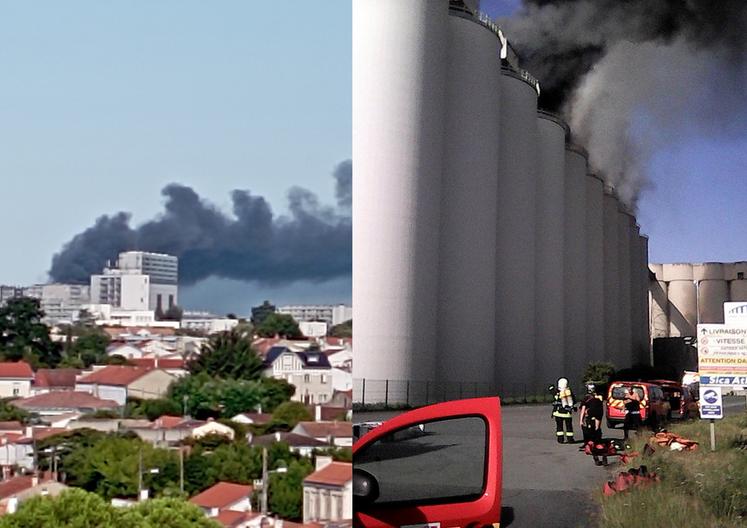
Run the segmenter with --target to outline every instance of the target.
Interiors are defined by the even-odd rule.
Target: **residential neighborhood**
[[[344,525],[352,520],[352,377],[352,342],[350,338],[251,335],[241,325],[200,336],[192,326],[188,336],[172,327],[75,324],[49,327],[34,319],[37,328],[47,328],[49,340],[26,349],[40,352],[14,354],[12,341],[5,338],[0,364],[0,513],[11,514],[33,495],[55,496],[66,489],[81,488],[98,495],[120,509],[157,497],[185,497],[210,519],[225,527],[307,526]],[[110,452],[120,466],[118,480],[106,485],[86,479],[85,467]],[[11,311],[18,297],[2,308],[11,317],[24,317]]]

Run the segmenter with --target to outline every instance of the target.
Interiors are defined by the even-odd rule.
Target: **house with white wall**
[[[28,397],[31,392],[31,386],[34,378],[34,374],[29,364],[23,361],[16,362],[0,362],[0,398],[5,398],[16,397],[21,398]]]
[[[352,519],[352,463],[333,462],[331,457],[318,456],[316,460],[316,470],[305,478],[303,482],[303,524],[309,523],[330,522]]]

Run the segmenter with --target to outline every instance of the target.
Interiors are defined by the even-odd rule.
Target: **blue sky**
[[[338,162],[351,157],[351,8],[348,0],[270,2],[170,0],[147,2],[78,1],[14,2],[0,1],[0,156],[1,193],[0,228],[4,250],[0,265],[0,283],[25,284],[44,280],[53,254],[72,236],[92,224],[96,216],[121,210],[133,212],[133,225],[151,218],[161,210],[160,190],[171,181],[186,184],[220,207],[230,207],[229,191],[239,188],[267,198],[277,213],[286,209],[285,191],[296,184],[314,191],[324,203],[334,204],[333,171]],[[350,301],[349,287],[333,285],[298,285],[300,300]],[[243,290],[227,287],[234,297],[226,296],[227,310],[246,312],[251,303],[273,291],[249,285]],[[294,299],[293,288],[285,288],[286,301]]]

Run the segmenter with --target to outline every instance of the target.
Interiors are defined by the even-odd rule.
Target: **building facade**
[[[39,299],[41,308],[45,314],[43,322],[52,325],[63,322],[71,323],[77,320],[79,312],[84,305],[90,302],[90,285],[66,284],[54,283],[52,284],[39,284],[24,288],[24,296]]]
[[[137,251],[122,252],[113,266],[108,263],[101,274],[91,276],[91,303],[96,304],[107,304],[126,310],[147,310],[164,312],[178,304],[178,260],[175,256]]]
[[[310,305],[301,304],[297,305],[279,306],[276,312],[291,315],[296,322],[307,322],[320,321],[325,322],[330,325],[335,325],[346,321],[352,319],[352,308],[343,304],[335,305]]]

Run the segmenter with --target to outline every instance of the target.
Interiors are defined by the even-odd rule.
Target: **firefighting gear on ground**
[[[660,481],[659,476],[654,472],[649,473],[645,464],[637,468],[631,468],[627,471],[618,473],[617,477],[614,480],[606,482],[603,487],[603,495],[610,496],[620,492],[623,492],[634,487],[646,486]]]

